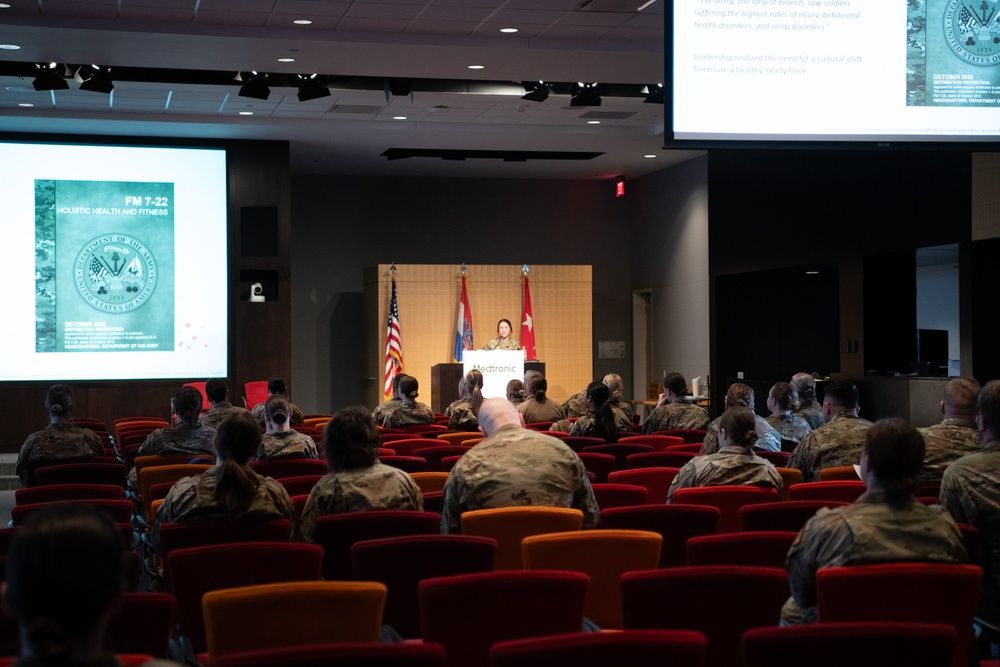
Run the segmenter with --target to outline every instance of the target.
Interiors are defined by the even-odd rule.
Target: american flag
[[[392,278],[392,289],[388,320],[386,346],[385,363],[384,396],[388,398],[392,396],[392,381],[395,376],[402,372],[403,365],[402,360],[399,315],[398,311],[395,279]]]

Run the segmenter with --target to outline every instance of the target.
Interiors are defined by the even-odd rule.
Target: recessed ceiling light
[[[819,271],[811,270],[813,271],[806,271],[805,274],[808,275],[818,275],[819,273]]]
[[[394,116],[393,119],[396,120],[405,120],[408,118],[405,116]]]
[[[21,48],[19,45],[11,44],[0,44],[0,49],[9,50],[18,50]]]
[[[644,155],[644,158],[654,158],[657,156],[654,154],[648,154]]]
[[[587,121],[587,123],[588,124],[596,125],[601,123],[601,121],[597,120],[591,120]]]
[[[7,3],[0,3],[0,9],[4,9],[12,7],[11,6],[11,5]]]
[[[476,70],[480,70],[485,68],[485,66],[483,65],[470,65],[469,64],[468,69]]]
[[[239,115],[248,116],[253,115],[254,112],[250,111],[241,111],[240,110]]]
[[[284,57],[286,58],[280,58],[276,60],[279,62],[286,63],[290,63],[295,62],[295,58]]]
[[[502,28],[501,27],[500,32],[505,33],[514,33],[518,32],[518,28],[509,27],[505,27],[507,28]]]
[[[18,106],[21,107],[32,107],[35,105],[31,103],[19,103]]]
[[[313,21],[312,20],[304,19],[297,19],[299,20],[294,20],[293,23],[299,25],[309,25],[313,23]]]

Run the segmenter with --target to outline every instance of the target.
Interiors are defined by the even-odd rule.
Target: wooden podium
[[[458,398],[458,383],[464,377],[463,364],[459,363],[441,363],[431,367],[431,408],[435,413],[443,414],[444,409]],[[545,363],[538,361],[524,361],[524,371],[537,371],[545,375]]]

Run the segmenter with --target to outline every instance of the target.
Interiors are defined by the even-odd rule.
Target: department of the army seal
[[[76,258],[74,266],[74,281],[81,296],[95,309],[108,313],[121,313],[134,310],[146,302],[155,289],[158,275],[155,259],[143,242],[129,234],[109,233],[96,237],[83,246]]]
[[[949,0],[944,13],[944,31],[946,40],[953,52],[961,59],[971,64],[981,66],[992,66],[1000,63],[1000,0]]]

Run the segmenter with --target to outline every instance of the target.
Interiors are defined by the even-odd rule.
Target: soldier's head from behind
[[[729,388],[725,397],[725,405],[727,409],[736,406],[742,406],[754,411],[755,407],[755,395],[753,389],[748,385],[741,383],[734,383]]]
[[[173,410],[179,422],[188,425],[192,425],[198,422],[203,406],[202,394],[196,388],[189,386],[183,386],[178,389],[173,398]]]
[[[902,501],[914,494],[917,488],[916,477],[923,464],[925,449],[924,437],[904,419],[896,418],[887,418],[874,423],[865,433],[865,444],[860,464],[862,477],[869,491],[883,491],[889,502]]]
[[[284,380],[279,376],[275,375],[268,380],[267,389],[269,395],[287,395],[287,386]]]
[[[68,385],[59,384],[51,386],[47,393],[45,401],[45,406],[53,420],[64,420],[69,418],[72,412],[74,405],[74,397],[72,389]]]
[[[392,382],[392,394],[393,398],[400,399],[399,386],[400,382],[405,378],[410,377],[404,373],[398,373],[393,377]]]
[[[342,409],[335,414],[324,428],[324,440],[328,465],[331,470],[337,472],[347,470],[368,468],[374,465],[377,459],[377,449],[380,445],[380,436],[369,411],[361,406],[355,406]]]
[[[613,373],[608,373],[603,377],[602,382],[609,389],[610,395],[610,400],[617,402],[621,397],[624,387],[623,381],[620,375]]]
[[[941,403],[941,413],[946,418],[962,418],[973,420],[975,416],[977,402],[981,387],[977,380],[971,377],[959,377],[951,379],[944,387],[944,397]]]
[[[855,416],[859,414],[859,392],[856,385],[850,381],[836,381],[830,383],[824,392],[823,413],[825,422],[829,422],[835,417],[841,414],[850,414]]]
[[[509,401],[499,398],[490,398],[483,401],[478,414],[479,430],[487,437],[491,436],[502,426],[509,424],[523,425],[522,415],[517,410]]]
[[[722,447],[738,446],[748,450],[752,449],[758,438],[756,430],[756,420],[754,412],[746,407],[737,405],[729,408],[722,414],[720,421],[719,442]]]
[[[801,372],[795,374],[791,379],[790,384],[799,396],[800,407],[812,405],[816,398],[816,385],[814,377],[808,373]]]
[[[102,651],[106,626],[116,610],[124,590],[124,543],[120,532],[107,512],[89,505],[65,503],[38,509],[15,532],[9,549],[3,595],[7,608],[21,628],[21,657],[34,657],[42,664],[86,664],[95,661]]]
[[[991,380],[983,387],[978,396],[976,418],[976,423],[984,444],[1000,439],[1000,380]]]
[[[673,401],[687,395],[687,384],[686,380],[682,374],[675,372],[665,374],[662,384],[668,400]]]
[[[790,383],[782,382],[776,382],[769,391],[767,405],[772,414],[783,414],[795,408],[798,398],[795,390]]]
[[[205,387],[206,396],[213,405],[224,402],[228,399],[228,387],[226,381],[220,378],[212,378],[207,381]]]

